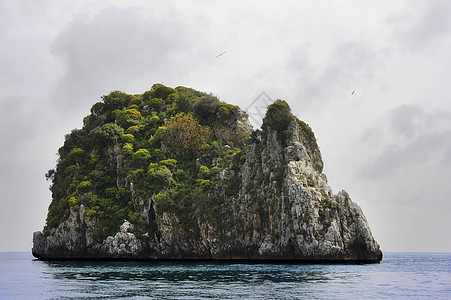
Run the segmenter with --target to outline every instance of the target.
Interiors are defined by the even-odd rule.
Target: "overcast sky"
[[[51,195],[44,174],[56,164],[58,148],[63,144],[65,134],[82,126],[82,120],[101,96],[115,90],[141,94],[157,82],[174,87],[180,85],[215,94],[223,101],[247,108],[257,119],[265,100],[257,97],[282,98],[288,102],[297,116],[311,125],[317,137],[325,166],[324,171],[334,192],[345,189],[362,208],[374,235],[384,251],[451,251],[451,84],[451,0],[369,1],[365,0],[309,1],[116,1],[0,0],[0,251],[27,251],[31,249],[32,233],[43,228]]]

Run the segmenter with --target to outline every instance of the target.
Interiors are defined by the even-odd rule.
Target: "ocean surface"
[[[451,253],[384,253],[384,259],[380,264],[344,265],[320,264],[311,265],[293,264],[267,264],[203,262],[188,262],[184,263],[172,262],[46,262],[35,260],[27,251],[26,252],[0,253],[0,299],[202,299],[206,298],[217,299],[379,299],[383,298],[398,299],[451,299]]]

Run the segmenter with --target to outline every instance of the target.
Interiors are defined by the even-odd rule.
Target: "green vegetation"
[[[268,106],[267,111],[265,117],[263,121],[263,128],[268,126],[274,129],[281,135],[286,131],[287,131],[290,124],[293,118],[289,105],[285,101],[281,100],[276,100],[275,102]]]
[[[84,128],[74,130],[66,136],[64,144],[58,151],[59,157],[57,167],[46,174],[47,179],[51,181],[52,200],[48,212],[46,229],[55,228],[69,217],[72,211],[78,211],[83,204],[87,216],[96,221],[96,236],[100,239],[117,231],[125,218],[134,224],[137,232],[150,232],[155,226],[146,223],[140,213],[139,203],[153,198],[157,215],[164,213],[175,214],[181,225],[193,228],[197,225],[196,217],[213,220],[228,209],[221,196],[214,196],[212,192],[223,184],[219,179],[220,172],[231,166],[235,156],[241,157],[244,152],[248,135],[231,134],[230,123],[237,118],[238,107],[222,102],[215,96],[184,87],[171,88],[157,83],[152,88],[141,95],[131,95],[114,90],[92,106],[90,115],[84,118]]]
[[[294,117],[289,106],[285,101],[281,100],[276,100],[275,102],[268,106],[265,117],[263,120],[262,130],[266,131],[270,128],[276,131],[279,139],[283,145],[286,145],[292,134],[292,132],[289,127]]]
[[[46,231],[57,227],[70,216],[83,208],[86,216],[95,222],[95,238],[102,239],[118,231],[125,218],[134,225],[134,232],[139,236],[152,232],[163,219],[177,220],[172,224],[193,235],[199,235],[199,225],[207,220],[219,230],[233,220],[229,217],[236,209],[234,202],[244,202],[248,213],[254,220],[247,230],[260,230],[270,222],[277,222],[281,218],[275,213],[281,204],[280,194],[285,187],[284,183],[287,172],[282,162],[262,159],[264,144],[261,137],[269,130],[275,130],[283,146],[292,138],[296,125],[287,102],[279,100],[268,107],[262,130],[251,132],[247,126],[237,126],[244,113],[236,106],[222,102],[215,96],[184,87],[171,88],[157,83],[141,95],[131,95],[114,90],[92,106],[90,115],[84,118],[83,128],[74,130],[67,135],[63,146],[58,150],[59,158],[56,168],[45,175],[51,181],[52,201],[48,211]],[[298,127],[307,140],[315,141],[313,133],[308,125],[298,120]],[[252,164],[250,179],[244,183],[241,172],[246,162]],[[245,189],[248,199],[244,201],[240,189]],[[271,234],[275,238],[279,235],[275,228]],[[326,210],[332,210],[325,201]],[[248,145],[248,141],[252,141],[254,148]],[[308,177],[308,185],[313,184]],[[320,216],[325,217],[325,211]]]
[[[187,158],[187,159],[194,158],[199,154],[199,151],[205,148],[207,142],[211,135],[211,129],[207,126],[201,126],[195,117],[190,114],[180,113],[171,118],[167,126],[163,141],[164,146],[169,155]]]

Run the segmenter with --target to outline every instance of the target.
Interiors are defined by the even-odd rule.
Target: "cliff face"
[[[56,226],[33,234],[33,255],[40,259],[187,259],[244,260],[281,260],[315,262],[325,261],[342,262],[379,262],[382,258],[382,253],[372,234],[360,207],[351,200],[347,192],[342,191],[334,195],[322,171],[323,165],[320,152],[310,127],[292,115],[285,102],[277,102],[269,108],[261,130],[252,132],[244,112],[238,109],[227,125],[235,134],[243,136],[251,135],[242,151],[234,155],[228,166],[218,170],[217,180],[198,179],[201,200],[196,199],[186,205],[186,195],[174,192],[173,182],[159,188],[146,196],[139,195],[137,184],[118,177],[116,181],[118,186],[127,186],[131,191],[132,210],[141,217],[139,222],[124,220],[114,234],[99,236],[98,232],[104,221],[89,208],[89,201],[70,207],[68,216]],[[109,150],[111,163],[118,168],[123,154]],[[222,149],[226,151],[231,147],[223,144]],[[212,158],[212,163],[218,165],[217,158]],[[195,164],[199,165],[201,161],[198,157]],[[196,208],[187,213],[192,207]]]

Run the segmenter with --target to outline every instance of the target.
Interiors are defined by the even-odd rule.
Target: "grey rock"
[[[124,222],[120,227],[120,232],[116,233],[115,237],[108,236],[104,241],[101,247],[101,252],[102,256],[106,256],[116,258],[133,258],[138,257],[142,252],[142,244],[140,240],[132,233],[127,232],[130,230],[133,230],[133,225],[126,220]]]
[[[153,199],[135,199],[135,209],[147,224],[155,224],[155,232],[147,232],[138,237],[133,233],[133,225],[125,220],[116,234],[99,241],[95,236],[96,221],[87,216],[83,204],[77,211],[71,210],[69,218],[53,230],[33,233],[33,255],[41,259],[151,259],[282,260],[309,262],[379,262],[382,258],[380,247],[374,239],[366,219],[360,207],[353,202],[345,190],[334,194],[327,181],[326,175],[322,173],[323,164],[320,152],[315,140],[306,134],[294,117],[289,128],[293,134],[283,142],[275,131],[268,127],[261,132],[255,132],[246,154],[246,160],[238,170],[227,169],[220,172],[220,180],[225,183],[223,189],[229,188],[226,182],[235,182],[236,193],[230,195],[218,187],[218,192],[230,213],[222,219],[213,222],[197,219],[198,234],[194,235],[180,225],[180,221],[176,215],[169,213],[156,214]],[[237,117],[229,126],[242,136],[250,135],[251,127],[244,112],[240,112]],[[117,149],[111,148],[108,153],[112,156],[114,164],[121,164]],[[122,184],[118,177],[117,184]]]

